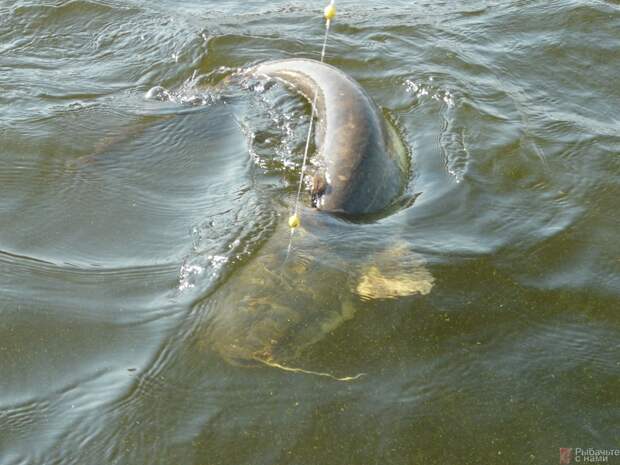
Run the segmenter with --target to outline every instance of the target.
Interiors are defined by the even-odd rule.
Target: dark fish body
[[[406,175],[406,164],[402,146],[394,130],[387,124],[381,111],[362,87],[352,78],[335,67],[314,60],[304,59],[287,59],[267,62],[256,66],[252,71],[256,75],[279,79],[294,87],[311,101],[316,93],[317,127],[317,140],[319,151],[319,162],[324,166],[315,176],[313,197],[317,198],[315,206],[322,210],[353,215],[379,212],[391,204],[402,191]]]

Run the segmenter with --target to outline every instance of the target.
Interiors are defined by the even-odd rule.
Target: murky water
[[[617,214],[620,191],[620,5],[615,1],[338,2],[339,13],[328,42],[327,61],[355,77],[378,103],[406,143],[412,168],[406,194],[417,196],[415,203],[354,224],[304,209],[308,232],[294,236],[288,262],[286,220],[294,198],[310,111],[308,103],[281,85],[228,81],[236,71],[263,60],[286,57],[318,57],[323,37],[322,5],[305,2],[91,1],[0,1],[0,464],[335,464],[558,463],[558,447],[617,448],[620,433],[620,225]],[[312,330],[295,332],[276,354],[291,367],[342,377],[365,374],[351,382],[241,362],[221,339],[262,330],[240,306],[257,287],[263,293],[252,301],[263,313],[271,299]],[[361,290],[376,274],[421,277],[429,286],[398,298],[370,298]]]

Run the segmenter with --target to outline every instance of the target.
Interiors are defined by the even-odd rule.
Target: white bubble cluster
[[[455,99],[453,93],[447,89],[442,89],[433,84],[433,77],[429,77],[428,82],[421,82],[423,81],[416,82],[412,79],[407,79],[404,83],[406,91],[419,99],[428,96],[434,100],[440,101],[446,104],[449,108],[453,108],[455,104]]]
[[[184,291],[195,287],[198,280],[205,277],[209,280],[216,278],[221,270],[229,261],[229,257],[222,255],[209,255],[202,258],[203,262],[202,264],[193,263],[194,260],[187,260],[181,267],[179,274],[179,278],[178,291]],[[194,257],[196,260],[198,257]]]

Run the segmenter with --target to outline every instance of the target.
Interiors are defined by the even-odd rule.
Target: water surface
[[[239,276],[268,250],[279,250],[280,232],[295,195],[310,110],[308,103],[281,85],[225,84],[233,73],[265,59],[319,56],[324,31],[319,6],[307,2],[3,0],[0,11],[0,464],[337,464],[556,463],[559,447],[617,448],[620,435],[620,257],[617,210],[620,193],[620,85],[620,6],[614,1],[338,2],[339,13],[329,39],[326,60],[357,79],[398,129],[413,165],[405,193],[418,196],[414,204],[357,224],[328,217],[317,242],[293,242],[294,259],[324,263],[334,280],[320,281],[321,299],[291,298],[298,312],[328,308],[346,298],[356,314],[298,355],[301,367],[340,375],[367,374],[350,383],[266,367],[250,368],[227,363],[208,343],[214,313],[228,310],[216,303],[246,290]],[[362,300],[349,287],[361,265],[396,244],[406,244],[410,254],[422,260],[435,281],[431,293],[394,299]]]

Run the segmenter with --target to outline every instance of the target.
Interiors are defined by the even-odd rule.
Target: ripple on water
[[[226,1],[207,7],[200,1],[100,1],[0,2],[1,132],[0,201],[0,463],[274,463],[301,462],[478,463],[481,456],[508,463],[546,461],[554,441],[608,443],[617,436],[618,372],[617,301],[619,284],[616,206],[620,192],[618,156],[618,8],[610,1],[484,2],[341,2],[328,45],[327,60],[357,78],[399,128],[413,156],[415,204],[376,221],[356,224],[325,216],[321,240],[331,246],[319,259],[331,264],[332,255],[363,260],[398,238],[423,257],[436,282],[429,295],[373,302],[357,301],[358,313],[308,353],[306,360],[337,367],[341,373],[368,372],[358,383],[346,385],[271,370],[231,368],[205,349],[201,331],[225,281],[235,293],[235,275],[271,236],[295,189],[309,112],[308,103],[277,85],[248,82],[246,90],[219,85],[238,69],[262,60],[286,57],[318,57],[324,30],[314,5]]]

